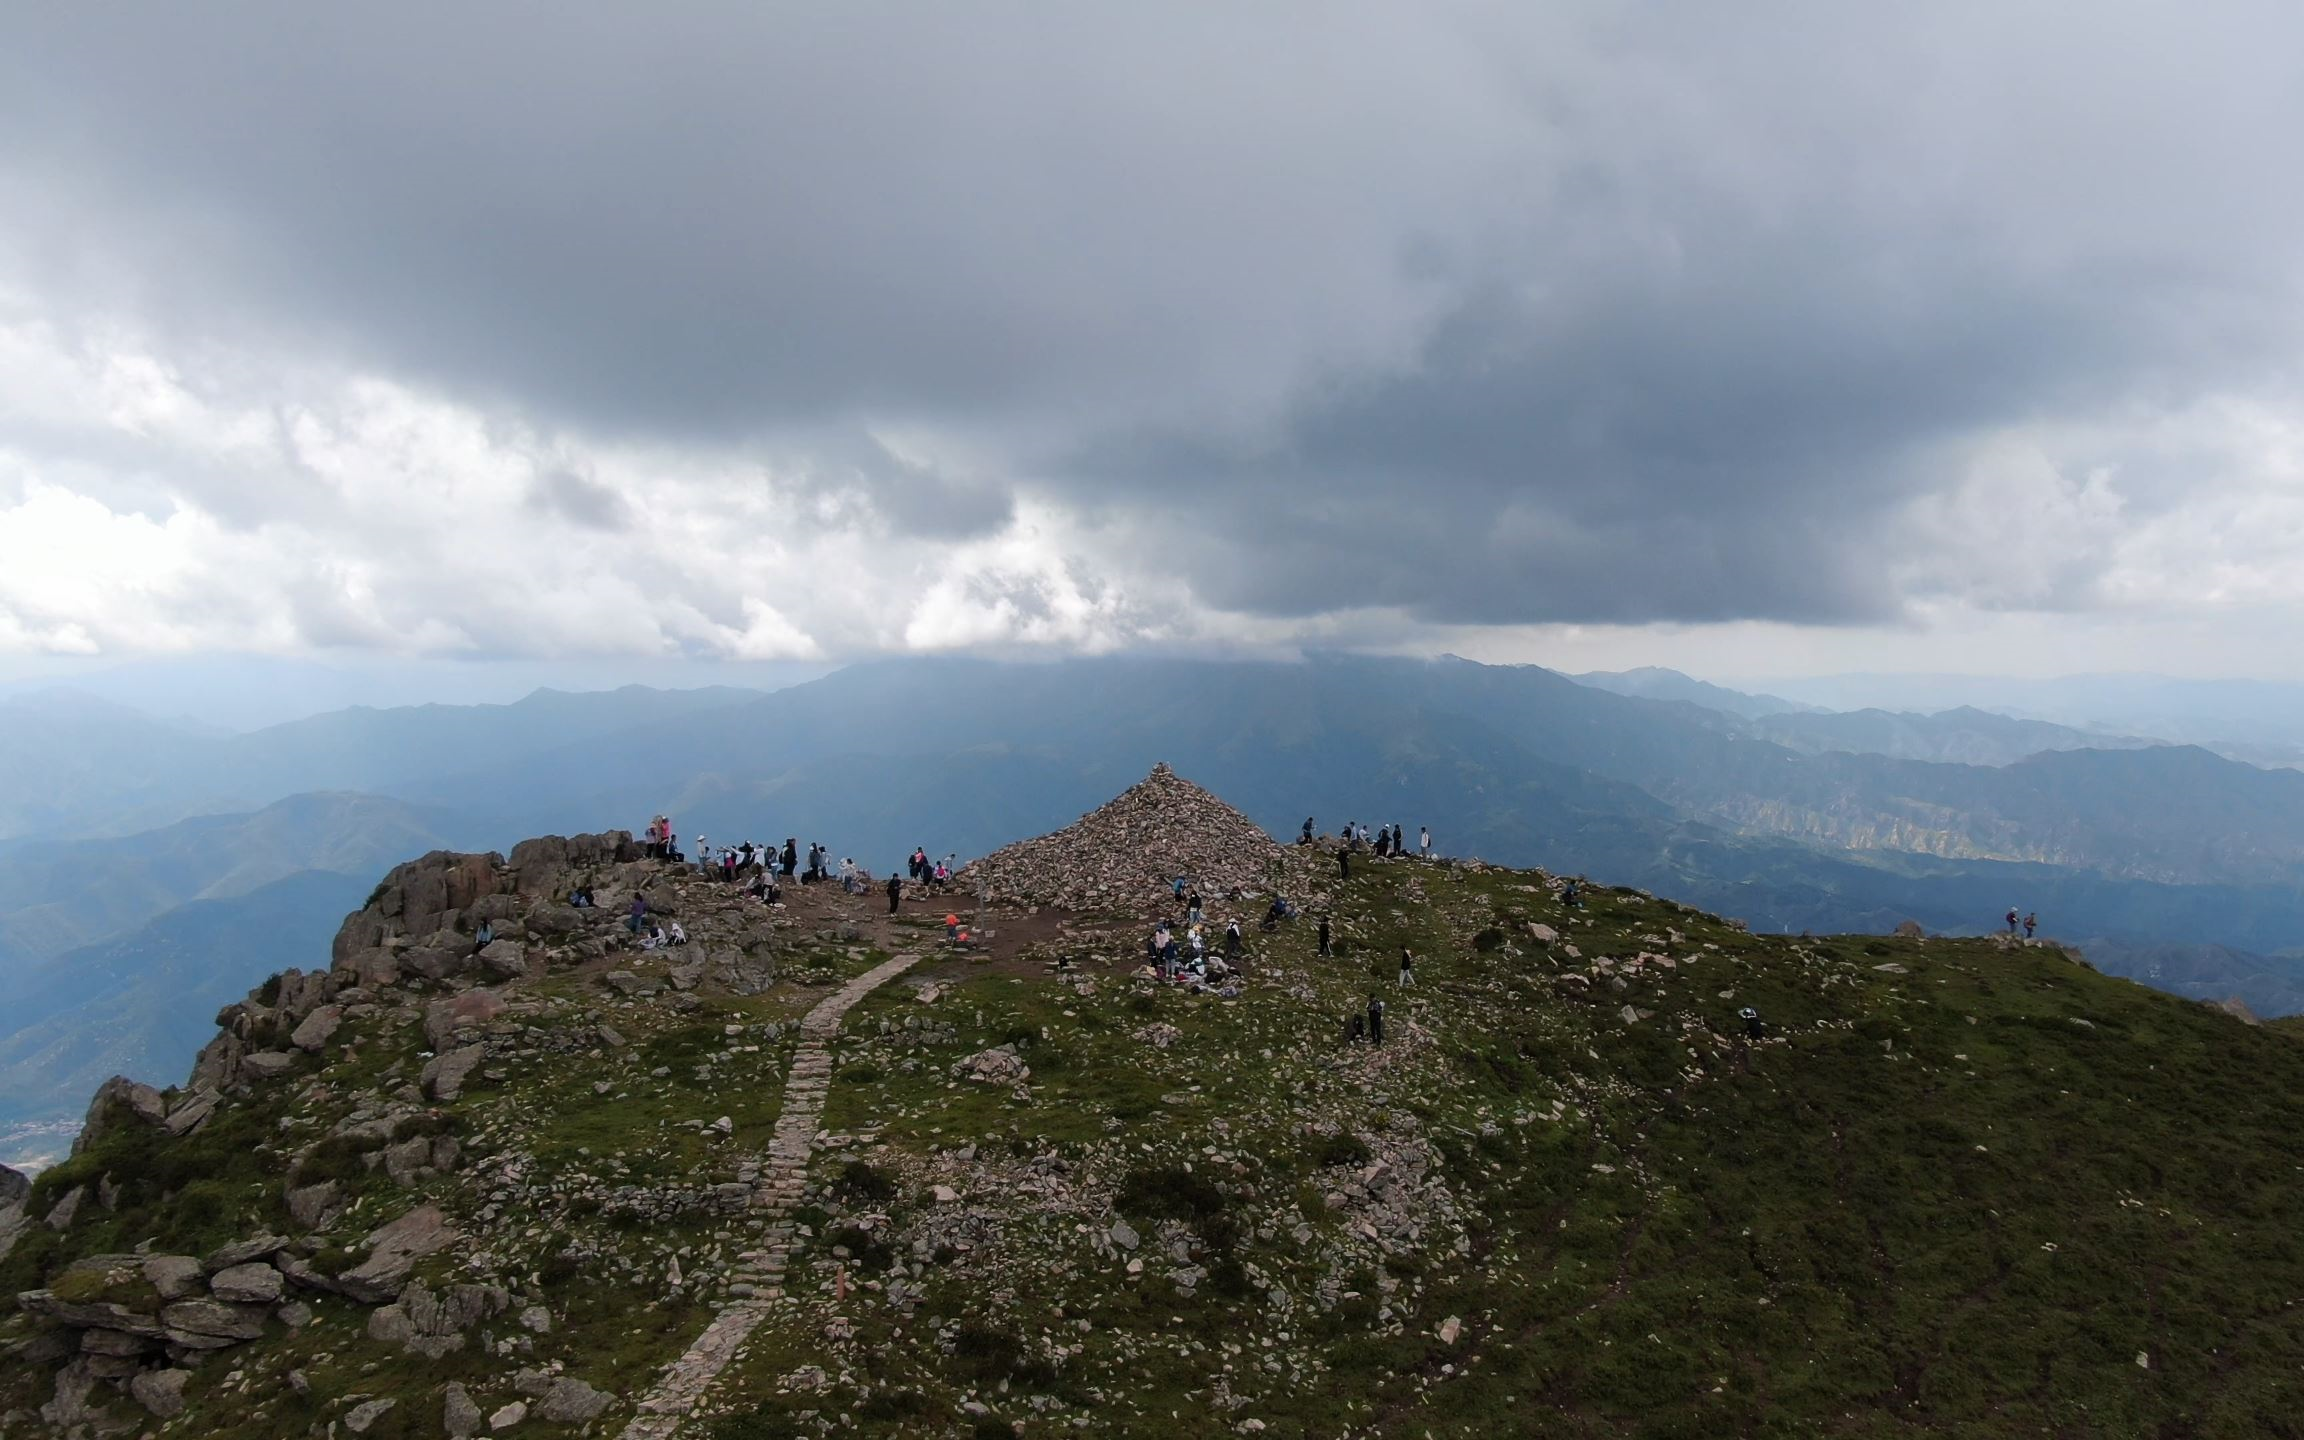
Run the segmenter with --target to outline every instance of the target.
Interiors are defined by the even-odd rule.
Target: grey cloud
[[[530,504],[539,511],[555,515],[586,528],[606,532],[621,531],[629,525],[631,518],[628,505],[612,489],[565,470],[540,473],[531,489]]]
[[[0,195],[26,214],[0,252],[50,286],[201,335],[236,325],[289,352],[378,369],[591,434],[757,451],[809,485],[856,498],[900,538],[996,532],[1026,490],[1078,513],[1216,606],[1290,618],[1374,604],[1435,624],[1764,618],[1841,624],[1897,616],[1898,507],[1950,483],[1950,456],[1996,428],[2092,422],[2274,387],[2295,367],[2304,198],[2275,186],[2304,105],[2288,68],[2304,26],[2288,8],[2243,2],[2208,16],[2115,7],[1339,6],[1310,28],[1293,9],[674,6],[607,22],[552,8],[435,6],[31,11],[0,55]],[[573,475],[540,480],[537,501],[582,524],[615,525],[620,501]],[[871,438],[912,429],[958,436],[983,463],[945,465]],[[2161,504],[2186,482],[2140,471]]]

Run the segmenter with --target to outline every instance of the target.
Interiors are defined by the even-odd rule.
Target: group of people
[[[2022,936],[2027,940],[2034,939],[2038,923],[2037,913],[2025,913],[2020,920],[2018,910],[2011,906],[2004,917],[2008,935],[2014,936],[2021,927]]]
[[[939,860],[931,861],[922,847],[917,847],[907,861],[907,873],[910,880],[916,884],[941,886],[950,883],[955,867],[952,862],[956,860],[956,855],[950,854]]]
[[[1181,942],[1169,920],[1161,919],[1146,942],[1147,960],[1163,981],[1197,985],[1235,983],[1244,973],[1244,941],[1237,918],[1226,923],[1218,949],[1211,948],[1204,920],[1187,920]]]
[[[644,849],[649,858],[672,861],[678,861],[684,858],[678,850],[676,837],[669,816],[657,815],[651,819],[644,831]]]
[[[1372,841],[1368,828],[1361,822],[1347,821],[1341,836],[1347,851],[1369,847],[1379,857],[1400,857],[1410,853],[1404,827],[1395,824],[1380,826]],[[1415,851],[1420,858],[1429,859],[1432,854],[1431,834],[1427,826],[1420,826]],[[1301,828],[1298,844],[1308,846],[1314,842],[1316,831],[1315,818],[1307,816]]]

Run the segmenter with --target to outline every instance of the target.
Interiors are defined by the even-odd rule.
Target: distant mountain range
[[[277,879],[233,899],[192,901],[121,937],[63,955],[16,978],[0,1011],[0,1125],[75,1113],[87,1094],[111,1074],[123,1073],[166,1084],[180,1079],[198,1048],[213,1036],[216,1010],[243,995],[253,980],[287,967],[325,967],[333,935],[347,912],[359,907],[375,879],[313,871]]]
[[[0,815],[33,831],[0,844],[0,1009],[15,1023],[30,980],[69,952],[130,978],[146,956],[182,977],[208,967],[227,991],[324,949],[257,957],[244,937],[327,930],[309,909],[429,847],[501,848],[526,835],[630,827],[668,811],[686,840],[818,840],[883,872],[915,846],[967,856],[1065,823],[1165,759],[1285,837],[1305,819],[1432,826],[1440,849],[1636,885],[1773,930],[1885,930],[1908,918],[1936,931],[1984,931],[2010,906],[2039,912],[2052,934],[2099,936],[2106,967],[2142,966],[2207,999],[2234,993],[2267,1016],[2304,1006],[2281,952],[2304,944],[2304,774],[2246,766],[2206,751],[1968,710],[1926,715],[1816,713],[1654,671],[1576,680],[1539,668],[1328,656],[1290,664],[1120,658],[1020,666],[951,658],[861,665],[782,691],[539,693],[513,705],[341,711],[237,737],[154,721],[114,707],[33,695],[0,706],[15,744],[0,763]],[[44,1047],[95,1011],[50,1005]],[[169,1041],[156,1033],[122,1044],[167,1057]],[[181,932],[165,922],[192,903],[208,906]],[[136,816],[167,818],[121,835]]]

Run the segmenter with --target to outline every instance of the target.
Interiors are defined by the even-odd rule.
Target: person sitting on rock
[[[688,937],[680,923],[675,919],[670,924],[666,933],[666,943],[673,945],[685,945],[688,941]]]
[[[774,907],[782,905],[782,894],[780,885],[771,877],[765,884],[760,896],[762,905]]]
[[[484,918],[476,929],[473,950],[476,954],[493,942],[495,937],[491,923]]]

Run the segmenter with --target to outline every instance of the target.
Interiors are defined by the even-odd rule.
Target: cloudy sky
[[[666,4],[641,8],[399,4],[19,7],[0,55],[0,658],[247,652],[580,663],[829,661],[894,651],[1369,646],[1593,668],[1664,662],[1703,672],[2130,669],[2304,677],[2304,191],[2292,182],[2304,114],[2304,15],[2283,4],[1091,6]]]

